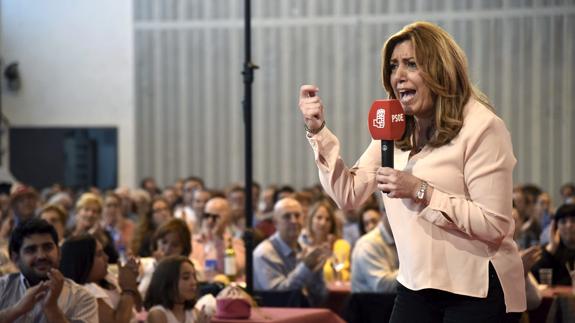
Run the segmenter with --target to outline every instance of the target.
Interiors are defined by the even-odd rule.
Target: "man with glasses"
[[[301,292],[306,295],[310,305],[315,306],[322,303],[327,293],[322,270],[326,260],[331,256],[331,250],[327,242],[322,246],[302,251],[298,243],[298,238],[303,225],[303,211],[299,202],[292,198],[285,198],[278,201],[274,207],[274,220],[277,230],[271,237],[260,243],[254,251],[254,287],[255,291]],[[297,305],[295,304],[283,304],[287,305]]]
[[[211,276],[224,273],[224,260],[225,250],[230,243],[235,252],[235,256],[237,272],[236,276],[239,278],[243,277],[245,266],[245,250],[243,241],[232,236],[228,227],[230,222],[231,210],[229,203],[225,198],[219,197],[213,197],[207,202],[201,218],[200,227],[200,233],[193,236],[192,243],[192,258],[204,267],[198,269],[209,282]]]

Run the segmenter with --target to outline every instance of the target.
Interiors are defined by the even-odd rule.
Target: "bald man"
[[[302,250],[297,241],[303,225],[303,212],[302,207],[298,201],[292,198],[285,198],[278,201],[274,206],[273,217],[277,230],[271,237],[263,241],[254,251],[254,290],[259,291],[296,291],[306,289],[309,302],[313,306],[321,304],[327,295],[327,291],[323,277],[322,269],[327,258],[331,255],[331,251],[327,243],[323,246],[314,249]]]
[[[224,254],[226,246],[226,242],[231,241],[235,254],[237,272],[237,276],[241,278],[244,273],[245,267],[245,249],[243,240],[232,237],[228,226],[230,222],[231,210],[229,203],[225,198],[217,197],[213,197],[206,203],[204,211],[200,221],[200,233],[193,236],[192,241],[192,259],[196,260],[203,267],[198,269],[201,272],[205,270],[207,257],[209,256],[210,248],[215,248],[216,260],[215,274],[224,274]]]

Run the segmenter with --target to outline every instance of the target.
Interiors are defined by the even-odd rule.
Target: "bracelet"
[[[307,132],[312,134],[316,134],[320,132],[325,126],[326,124],[325,120],[324,120],[319,128],[315,130],[310,129],[307,125],[307,124],[304,123],[304,127]]]

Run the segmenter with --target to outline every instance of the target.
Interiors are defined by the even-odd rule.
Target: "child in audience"
[[[145,297],[144,306],[148,311],[147,322],[154,323],[200,323],[209,322],[210,319],[203,310],[194,309],[197,296],[197,286],[196,271],[192,263],[187,257],[181,256],[167,257],[159,263],[154,273],[148,290]]]

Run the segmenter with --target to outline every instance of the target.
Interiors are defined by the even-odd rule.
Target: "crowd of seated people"
[[[536,309],[541,303],[541,291],[549,282],[545,281],[540,277],[541,269],[551,270],[551,285],[571,285],[575,277],[575,215],[575,189],[573,184],[566,184],[561,187],[560,193],[561,199],[557,208],[554,207],[549,193],[542,190],[537,186],[532,184],[524,184],[515,187],[513,197],[513,217],[515,221],[515,227],[514,238],[520,251],[524,267],[528,311]]]
[[[243,236],[247,226],[244,215],[245,195],[242,185],[234,184],[221,190],[209,189],[200,177],[193,176],[168,185],[162,190],[151,177],[144,179],[139,188],[122,187],[102,192],[95,188],[78,192],[55,185],[39,192],[30,186],[15,183],[0,202],[0,321],[46,321],[121,322],[136,321],[147,315],[150,321],[178,320],[209,321],[209,315],[194,305],[202,285],[216,283],[220,286],[234,282],[244,282],[246,265]],[[359,210],[339,210],[321,189],[316,186],[297,191],[290,185],[261,187],[254,184],[254,236],[257,241],[253,255],[254,287],[255,293],[290,293],[298,297],[296,302],[282,304],[294,306],[322,306],[326,300],[330,284],[346,283],[352,294],[394,294],[399,264],[393,236],[383,207],[375,194]],[[575,188],[569,183],[561,188],[561,200],[555,209],[549,193],[533,185],[517,185],[513,195],[515,227],[514,237],[522,254],[529,310],[537,307],[541,301],[539,269],[552,269],[553,284],[571,284],[575,259]],[[162,286],[177,286],[172,295],[166,295]],[[158,277],[158,271],[170,273],[171,277]]]

